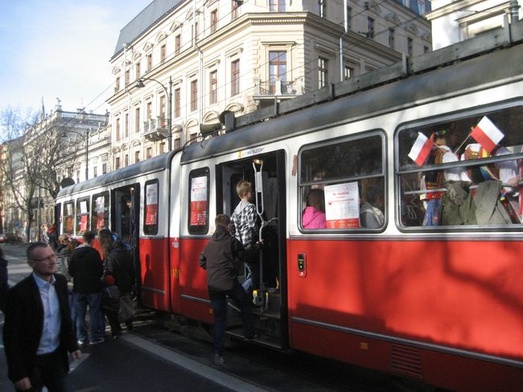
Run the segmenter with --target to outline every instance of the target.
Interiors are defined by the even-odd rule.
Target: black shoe
[[[245,337],[244,340],[245,341],[250,341],[255,340],[259,338],[259,335],[256,333],[253,334],[253,335],[249,337]]]

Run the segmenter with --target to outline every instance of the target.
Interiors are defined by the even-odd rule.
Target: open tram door
[[[265,154],[254,155],[247,158],[224,163],[217,167],[217,213],[223,213],[231,216],[240,200],[236,192],[236,185],[243,180],[251,182],[254,192],[254,196],[251,202],[255,204],[258,217],[258,238],[264,242],[259,255],[259,264],[253,268],[259,268],[258,278],[251,295],[253,301],[255,321],[255,327],[258,334],[257,343],[268,345],[278,348],[287,348],[288,344],[287,317],[287,288],[285,238],[286,228],[286,222],[285,199],[286,201],[285,155],[282,151]],[[233,306],[229,306],[228,311],[229,328],[227,333],[234,336],[243,337],[243,330],[239,311]],[[246,269],[239,272],[241,283],[246,278]]]
[[[139,234],[138,220],[140,209],[140,183],[134,183],[134,184],[114,189],[112,193],[112,203],[111,210],[114,212],[111,217],[111,230],[119,236],[127,245],[132,255],[135,272],[136,289],[138,295],[140,290],[140,268],[138,242]]]

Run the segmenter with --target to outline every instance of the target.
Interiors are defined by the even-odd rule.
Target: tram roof
[[[131,165],[121,169],[109,172],[101,176],[96,177],[86,181],[63,188],[59,193],[58,198],[84,190],[90,189],[94,189],[98,187],[102,187],[113,183],[120,182],[124,179],[129,179],[140,176],[145,174],[163,170],[169,167],[171,161],[176,151],[172,151]]]
[[[426,102],[434,97],[442,97],[465,89],[514,76],[523,74],[523,53],[520,49],[509,46],[506,38],[510,35],[512,44],[523,42],[523,21],[509,26],[510,34],[500,34],[505,30],[499,29],[483,36],[468,40],[412,59],[408,62],[399,63],[342,83],[279,104],[280,112],[274,115],[274,108],[264,109],[239,117],[236,121],[240,128],[232,132],[196,143],[184,148],[181,160],[182,164],[227,153],[253,148],[327,126],[331,127],[335,124],[347,123],[363,118],[400,110]],[[504,67],[499,64],[511,64],[511,67]],[[304,108],[298,106],[305,103]]]

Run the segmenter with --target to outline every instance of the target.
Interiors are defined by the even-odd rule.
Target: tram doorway
[[[219,165],[217,169],[218,187],[218,213],[223,213],[231,216],[240,201],[236,187],[242,181],[247,181],[251,183],[254,193],[252,203],[256,205],[257,221],[257,240],[263,244],[259,256],[259,262],[253,266],[259,269],[259,273],[255,274],[257,280],[252,291],[254,311],[257,316],[257,329],[261,331],[260,338],[263,342],[273,346],[282,347],[286,346],[287,336],[286,322],[287,318],[286,294],[285,225],[285,202],[286,198],[285,187],[284,152],[275,152],[250,157],[242,160],[236,160]],[[245,269],[239,273],[241,282],[246,278],[247,271]],[[239,317],[238,313],[233,309],[229,317]],[[236,335],[234,327],[228,333]],[[238,329],[238,337],[243,335]]]

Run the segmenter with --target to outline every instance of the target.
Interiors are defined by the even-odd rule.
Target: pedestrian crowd
[[[112,336],[115,340],[122,332],[121,324],[125,323],[128,330],[132,329],[134,311],[132,300],[135,278],[132,256],[127,246],[109,229],[101,229],[99,233],[101,253],[94,247],[96,234],[89,231],[84,232],[80,242],[65,235],[56,236],[56,232],[50,226],[51,232],[45,241],[30,243],[26,251],[27,262],[33,273],[11,288],[8,287],[7,262],[0,247],[0,309],[4,314],[3,339],[8,368],[8,376],[17,391],[42,391],[45,386],[49,392],[67,392],[71,391],[68,381],[69,364],[68,353],[75,359],[80,359],[82,346],[99,344],[105,342],[105,316],[109,320]],[[110,298],[105,294],[111,286],[119,294]]]

